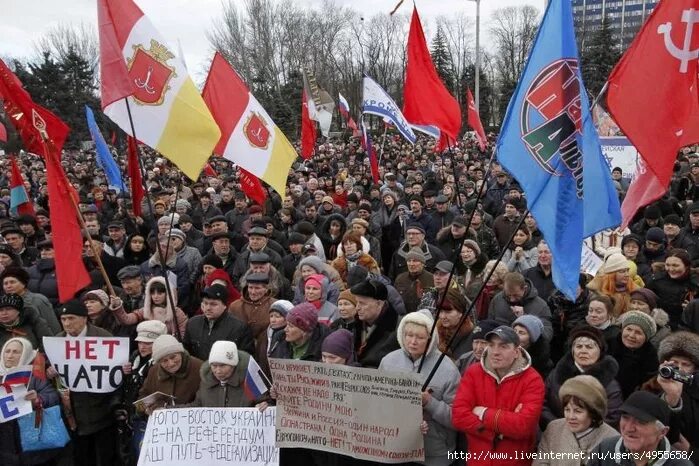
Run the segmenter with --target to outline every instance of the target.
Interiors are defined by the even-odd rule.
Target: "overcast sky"
[[[55,25],[62,23],[86,23],[96,25],[96,0],[2,0],[2,13],[0,17],[0,57],[12,57],[29,58],[34,56],[33,43]],[[136,0],[136,2],[173,47],[179,39],[190,71],[200,69],[210,58],[211,50],[205,34],[214,19],[220,17],[222,9],[222,0]],[[474,1],[464,0],[416,0],[423,21],[430,21],[436,16],[442,14],[448,15],[456,11],[462,11],[475,19],[476,5]],[[350,6],[367,17],[382,12],[388,14],[399,0],[336,0],[337,5]],[[486,29],[493,10],[507,6],[529,4],[543,11],[545,0],[481,0],[481,25]],[[406,0],[400,9],[399,13],[410,13],[412,5],[410,0]],[[302,4],[311,6],[321,4],[321,0],[297,0]]]

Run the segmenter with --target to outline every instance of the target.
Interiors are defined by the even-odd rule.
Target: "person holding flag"
[[[10,156],[11,169],[10,186],[10,212],[13,216],[28,215],[35,216],[35,211],[31,200],[29,197],[24,184],[25,183],[20,169],[14,156]]]

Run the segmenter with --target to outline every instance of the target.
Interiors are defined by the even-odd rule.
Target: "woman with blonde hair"
[[[477,320],[487,319],[490,302],[494,296],[504,288],[504,277],[508,272],[508,268],[504,263],[494,260],[490,260],[486,265],[481,274],[479,280],[472,280],[466,293],[467,297],[471,295],[470,290],[475,290],[475,293],[494,268],[493,273],[480,294],[474,296],[476,300],[475,308],[476,310]]]
[[[630,268],[628,259],[620,253],[613,253],[606,258],[604,263],[597,275],[587,286],[591,291],[610,297],[614,304],[613,317],[618,317],[628,310],[631,299],[631,293],[640,287],[632,280],[630,273]]]

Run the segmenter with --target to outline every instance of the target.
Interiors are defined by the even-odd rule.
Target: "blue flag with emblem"
[[[570,0],[550,0],[527,62],[508,108],[497,145],[498,159],[523,187],[528,205],[553,255],[552,271],[554,284],[570,299],[575,300],[581,261],[582,240],[606,228],[617,226],[621,220],[620,206],[590,113],[589,104],[581,76]]]
[[[118,167],[110,152],[108,147],[96,123],[93,111],[87,104],[85,108],[87,123],[91,136],[95,144],[96,154],[96,161],[99,167],[104,171],[109,188],[120,192],[126,190]]]

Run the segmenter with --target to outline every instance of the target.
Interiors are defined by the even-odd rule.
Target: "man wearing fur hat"
[[[488,345],[479,364],[474,364],[466,369],[454,400],[452,421],[455,428],[466,433],[469,452],[477,458],[469,460],[469,466],[489,465],[493,462],[488,458],[478,458],[484,452],[500,453],[509,455],[508,465],[530,465],[532,461],[521,458],[521,453],[535,451],[539,419],[542,409],[545,388],[542,378],[531,365],[531,359],[526,350],[521,348],[518,334],[509,326],[500,326],[485,335]],[[515,451],[520,453],[518,460]]]

